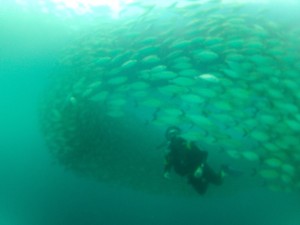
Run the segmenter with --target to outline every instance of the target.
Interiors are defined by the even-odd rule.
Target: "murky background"
[[[235,42],[228,43],[232,37],[218,32],[220,26],[213,19],[224,21],[216,7],[233,7],[217,1],[211,1],[202,18],[189,13],[190,8],[184,8],[185,3],[164,2],[161,9],[147,1],[146,6],[139,2],[128,6],[126,2],[111,1],[109,6],[99,6],[100,2],[26,1],[2,1],[0,12],[0,69],[0,177],[0,221],[2,225],[57,224],[176,224],[256,224],[295,225],[299,223],[299,189],[298,110],[299,38],[297,2],[291,1],[244,5],[235,2],[234,7],[238,6],[234,15],[235,22],[246,26],[245,34],[233,35]],[[224,162],[244,171],[245,176],[237,178],[229,177],[221,187],[211,187],[206,196],[197,196],[185,181],[172,174],[172,181],[165,181],[162,176],[164,149],[155,148],[164,141],[164,129],[171,124],[182,126],[187,138],[198,141],[198,145],[209,150],[209,162],[216,168]],[[193,39],[193,25],[205,23],[203,32],[208,35],[204,41]],[[247,15],[246,22],[235,20],[240,16],[239,6]],[[200,52],[194,53],[197,40],[205,43]],[[245,65],[243,72],[237,65],[242,55]],[[251,44],[246,52],[242,39]],[[182,17],[186,18],[175,23],[170,19]],[[255,22],[251,23],[254,15],[261,15]],[[247,34],[256,31],[257,38]],[[169,56],[174,51],[180,51],[176,56]],[[105,30],[105,38],[101,40],[102,30]],[[228,45],[237,49],[230,52]],[[142,13],[135,19],[135,12]],[[242,108],[247,112],[241,115]],[[122,11],[126,6],[129,11]],[[193,4],[198,1],[188,1]]]

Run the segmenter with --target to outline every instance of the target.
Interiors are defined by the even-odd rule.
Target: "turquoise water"
[[[27,14],[19,10],[18,6],[11,3],[1,15],[1,22],[0,39],[1,43],[0,76],[0,174],[1,178],[0,195],[0,223],[4,225],[51,225],[60,224],[64,225],[131,224],[135,225],[146,224],[190,224],[255,225],[265,224],[280,225],[298,225],[300,220],[299,192],[275,192],[268,190],[260,180],[250,184],[247,180],[257,178],[247,177],[243,182],[233,180],[233,184],[212,189],[213,194],[201,197],[195,195],[187,197],[180,195],[160,195],[143,191],[148,189],[144,188],[134,190],[130,186],[96,181],[92,178],[77,175],[57,162],[49,151],[40,128],[39,110],[42,99],[52,77],[62,72],[57,60],[61,55],[61,50],[89,23],[90,18],[86,17],[82,20],[77,17],[78,22],[60,20],[54,17],[42,15],[36,12]],[[155,138],[164,134],[159,132]],[[154,164],[160,166],[158,159]],[[294,20],[293,14],[288,15]],[[153,143],[154,147],[159,143]],[[148,179],[142,178],[143,182]]]

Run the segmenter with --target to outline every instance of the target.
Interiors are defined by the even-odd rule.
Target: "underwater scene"
[[[160,225],[164,224],[181,225],[300,225],[300,26],[300,2],[296,0],[61,0],[0,0],[0,164],[0,225]]]

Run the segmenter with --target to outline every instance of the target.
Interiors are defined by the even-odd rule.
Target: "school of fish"
[[[133,115],[143,121],[147,121],[147,126],[165,129],[172,124],[184,129],[182,136],[187,139],[202,142],[219,150],[235,160],[253,163],[255,170],[254,176],[258,176],[268,188],[278,191],[300,191],[300,185],[300,96],[298,92],[300,85],[300,29],[269,20],[265,9],[248,9],[248,4],[222,4],[221,1],[212,0],[204,4],[190,2],[184,6],[176,3],[163,7],[136,2],[128,5],[120,14],[118,20],[101,16],[88,32],[85,32],[64,49],[60,63],[65,69],[63,73],[53,77],[51,88],[45,94],[41,109],[41,122],[48,146],[61,163],[77,171],[89,170],[89,174],[102,180],[108,179],[122,179],[120,170],[128,170],[127,173],[135,173],[136,167],[131,170],[127,165],[113,164],[115,152],[107,150],[110,143],[108,140],[100,140],[111,126],[118,126],[119,121],[126,121],[120,126],[126,130],[126,122]],[[99,155],[100,170],[87,166],[78,166],[81,160]],[[132,158],[138,157],[132,164],[141,158],[130,152]],[[100,135],[97,126],[105,127]],[[106,175],[99,175],[101,169],[105,171]]]

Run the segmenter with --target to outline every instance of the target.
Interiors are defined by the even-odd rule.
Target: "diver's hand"
[[[169,172],[165,172],[164,174],[164,178],[170,180],[171,179],[170,174]]]
[[[202,164],[195,170],[194,175],[195,178],[199,178],[202,177],[203,173],[203,169],[204,165]]]

